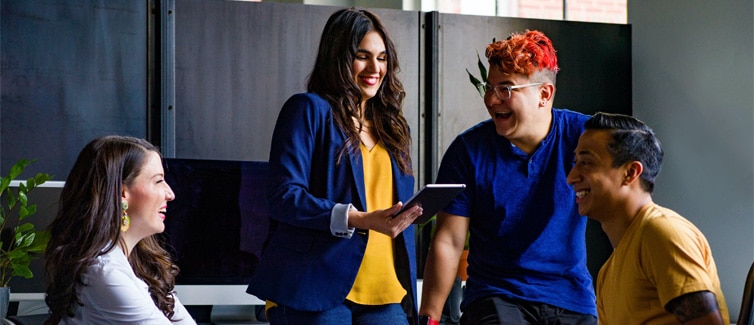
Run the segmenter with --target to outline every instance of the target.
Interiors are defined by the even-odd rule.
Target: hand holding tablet
[[[424,212],[412,223],[417,224],[421,224],[425,223],[444,207],[465,188],[465,184],[427,184],[418,192],[413,195],[394,216],[394,217],[405,211],[407,209],[416,205],[420,205]]]

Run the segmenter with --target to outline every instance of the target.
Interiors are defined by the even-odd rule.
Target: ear
[[[126,201],[129,199],[130,195],[130,193],[124,183],[123,185],[121,185],[122,190],[121,201]]]
[[[555,89],[554,85],[550,83],[546,83],[540,86],[540,106],[543,107],[548,106],[548,102],[550,104],[554,97]]]
[[[628,185],[638,181],[643,171],[643,165],[638,161],[627,162],[625,169],[625,172],[623,184]]]

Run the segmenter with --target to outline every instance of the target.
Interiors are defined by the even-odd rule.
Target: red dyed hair
[[[489,64],[497,66],[506,74],[522,74],[530,76],[534,73],[543,69],[549,70],[556,73],[559,69],[557,63],[557,56],[551,40],[543,33],[535,30],[533,31],[527,29],[525,33],[514,33],[504,41],[497,41],[490,44],[486,47],[485,55],[488,59]]]

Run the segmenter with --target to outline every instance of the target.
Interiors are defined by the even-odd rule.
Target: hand
[[[420,206],[414,206],[394,217],[392,216],[401,209],[403,204],[400,202],[387,209],[381,210],[377,210],[370,212],[363,212],[353,211],[349,212],[349,226],[364,229],[371,229],[389,236],[394,239],[398,235],[412,224],[414,220],[422,214],[423,210]]]

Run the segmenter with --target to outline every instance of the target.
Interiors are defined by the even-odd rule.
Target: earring
[[[130,218],[128,215],[126,210],[128,209],[128,204],[126,201],[122,201],[122,206],[123,214],[121,220],[121,232],[124,232],[128,230],[130,226]]]

